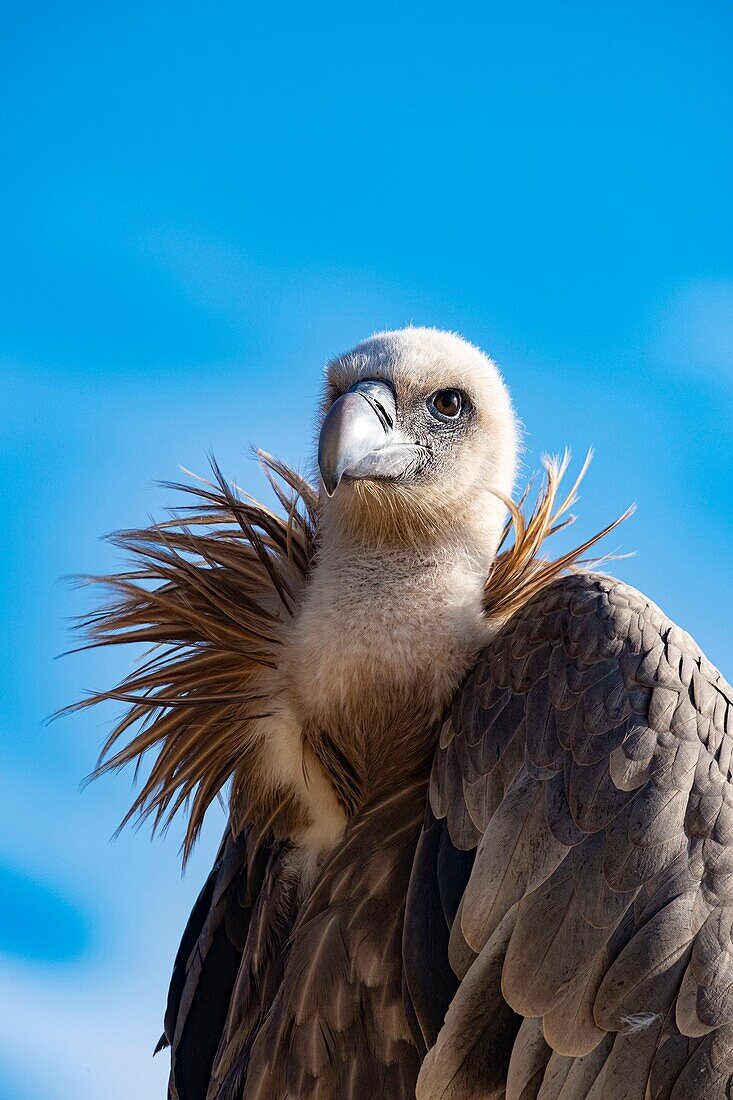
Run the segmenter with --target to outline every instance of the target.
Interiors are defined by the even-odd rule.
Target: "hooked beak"
[[[319,437],[318,460],[323,483],[328,496],[333,496],[343,476],[354,479],[381,479],[396,480],[403,477],[422,449],[417,445],[406,442],[396,425],[396,400],[392,388],[385,381],[365,380],[358,383],[333,403],[323,423]]]

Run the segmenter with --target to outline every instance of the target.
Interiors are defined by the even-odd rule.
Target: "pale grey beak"
[[[422,448],[406,442],[396,425],[397,411],[394,393],[389,383],[376,380],[365,380],[358,383],[333,403],[323,423],[319,438],[318,461],[327,496],[332,496],[343,477],[358,479],[370,478],[396,480],[403,476],[415,462]]]

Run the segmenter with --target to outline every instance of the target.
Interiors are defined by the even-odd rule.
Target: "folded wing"
[[[405,995],[418,1046],[427,1051],[418,1083],[417,1100],[502,1097],[621,1100],[728,1096],[733,1073],[733,783],[733,692],[688,636],[642,595],[613,578],[577,573],[552,584],[507,623],[481,658],[453,705],[434,762],[426,820],[412,872],[404,933]]]
[[[155,1051],[171,1046],[170,1100],[203,1100],[210,1095],[215,1070],[236,1056],[240,1073],[245,1073],[249,1049],[268,1004],[267,987],[277,984],[281,965],[279,951],[289,929],[289,888],[279,873],[285,845],[251,827],[234,837],[228,827],[210,874],[189,917],[174,964],[165,1016],[164,1033]],[[256,989],[257,996],[237,995],[241,984]]]

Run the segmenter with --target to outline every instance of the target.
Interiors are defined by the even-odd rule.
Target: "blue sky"
[[[203,471],[208,448],[240,483],[262,489],[246,448],[253,441],[302,465],[308,456],[322,361],[376,329],[412,322],[456,329],[488,350],[501,364],[526,430],[525,472],[547,451],[596,449],[575,529],[585,534],[636,500],[639,510],[610,546],[638,554],[616,570],[663,605],[731,676],[733,340],[733,11],[728,3],[517,3],[308,5],[29,3],[5,8],[0,39],[0,447],[3,494],[2,677],[0,687],[0,1093],[9,1100],[113,1100],[162,1095],[166,1062],[152,1058],[172,955],[223,823],[213,819],[183,880],[178,863],[179,830],[151,844],[144,830],[108,841],[131,796],[127,773],[80,790],[115,711],[44,725],[45,716],[89,687],[107,685],[130,666],[123,652],[52,659],[69,645],[68,618],[88,605],[59,578],[109,568],[115,559],[100,535],[144,520],[172,500],[153,481],[177,476],[178,463]]]

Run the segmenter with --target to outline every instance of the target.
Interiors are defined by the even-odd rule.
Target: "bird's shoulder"
[[[733,1069],[733,956],[730,945],[733,862],[733,788],[730,769],[733,738],[733,691],[691,638],[642,593],[611,577],[581,572],[556,581],[532,599],[496,633],[457,695],[443,728],[432,771],[426,821],[413,868],[406,918],[405,961],[408,991],[428,1054],[423,1071],[424,1097],[437,1096],[442,1078],[477,1075],[482,1064],[502,1068],[517,1096],[533,1075],[590,1074],[605,1098],[623,1074],[687,1084],[700,1073],[718,1096]],[[468,1058],[469,1037],[473,1056],[485,1031],[494,1044],[487,1059]],[[432,973],[426,967],[429,953],[443,957]],[[475,982],[486,991],[477,1011]],[[486,1013],[494,1013],[494,1026],[486,1031]],[[485,1030],[476,1035],[478,1010]]]

